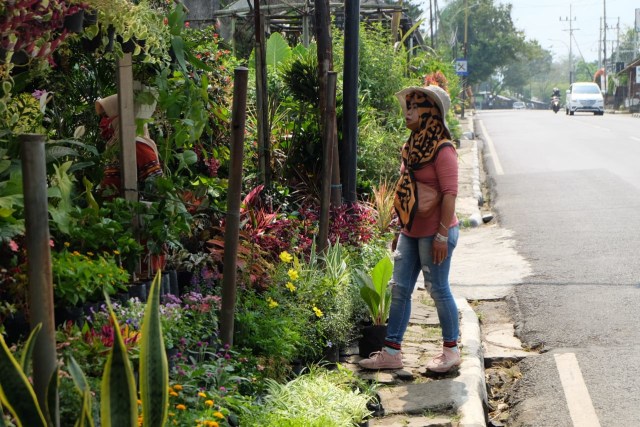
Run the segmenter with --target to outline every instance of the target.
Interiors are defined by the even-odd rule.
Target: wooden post
[[[255,45],[256,92],[258,129],[258,152],[260,180],[268,188],[271,184],[270,159],[270,132],[268,104],[266,57],[266,44],[264,38],[264,24],[262,14],[260,8],[260,0],[254,0]]]
[[[223,266],[224,270],[220,322],[221,339],[223,344],[233,345],[234,321],[236,294],[236,272],[240,211],[242,180],[243,151],[246,113],[246,101],[248,68],[243,67],[237,67],[234,73],[234,87],[232,111],[232,118],[231,151],[230,158],[231,164],[228,191]]]
[[[120,150],[121,180],[124,193],[124,198],[128,201],[138,201],[136,146],[136,127],[134,113],[133,84],[132,58],[130,53],[125,53],[123,57],[118,59],[118,100],[120,131]]]
[[[27,257],[28,268],[30,321],[32,330],[36,325],[41,324],[42,328],[35,342],[33,357],[33,379],[35,392],[40,406],[44,411],[49,406],[47,388],[53,375],[56,371],[57,360],[56,351],[54,311],[54,298],[51,263],[47,184],[44,146],[45,142],[44,135],[26,134],[20,136],[20,145],[22,165]],[[59,426],[59,403],[58,396],[54,396],[55,400],[53,411],[48,413],[48,417],[55,426]]]
[[[336,87],[337,73],[333,71],[329,71],[326,78],[327,83],[325,104],[327,109],[326,121],[323,126],[324,133],[323,138],[323,158],[321,198],[321,208],[319,222],[319,229],[318,240],[316,245],[320,254],[324,254],[328,246],[329,214],[331,192],[332,168],[334,153],[334,149],[333,136],[335,132]]]

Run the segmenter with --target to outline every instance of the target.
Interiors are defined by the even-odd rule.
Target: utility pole
[[[467,61],[467,52],[468,30],[468,5],[467,0],[464,0],[464,31],[463,54],[463,58]],[[462,76],[462,97],[461,116],[464,120],[465,114],[466,92],[466,76]]]
[[[603,29],[602,26],[602,16],[600,19],[599,37],[598,42],[599,43],[598,48],[598,69],[602,68],[602,52],[601,48],[602,34]]]
[[[606,0],[603,0],[603,44],[604,48],[603,55],[604,56],[603,61],[603,67],[604,89],[604,105],[606,109],[607,99],[607,59],[606,36],[607,31],[606,10]]]
[[[570,12],[569,17],[562,18],[562,17],[559,18],[561,22],[569,22],[569,80],[570,86],[573,82],[573,68],[572,49],[572,45],[573,31],[580,30],[572,27],[572,25],[576,18],[572,16],[572,6],[570,3]],[[567,31],[566,29],[562,31]]]
[[[434,32],[433,27],[434,23],[433,18],[433,10],[432,12],[433,5],[432,0],[429,0],[429,5],[430,25],[430,33],[431,47],[434,48]]]

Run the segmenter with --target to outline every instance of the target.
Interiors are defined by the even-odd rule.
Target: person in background
[[[459,234],[459,223],[454,211],[458,189],[458,171],[457,154],[445,120],[450,104],[450,96],[439,86],[431,85],[426,87],[409,87],[396,94],[403,110],[407,128],[412,131],[402,150],[401,176],[396,187],[395,207],[402,229],[394,255],[394,268],[391,282],[392,298],[385,344],[382,349],[359,362],[361,367],[367,369],[399,369],[403,367],[401,346],[411,313],[411,297],[419,275],[423,273],[426,289],[434,300],[442,330],[443,344],[442,351],[426,365],[428,370],[441,373],[447,372],[462,362],[457,344],[459,337],[458,309],[450,289],[449,274],[452,252],[456,246]],[[417,216],[417,180],[437,189],[443,195],[438,207],[428,216]]]
[[[101,135],[107,141],[105,153],[108,159],[104,169],[103,178],[100,185],[103,195],[107,198],[122,194],[121,172],[120,168],[119,137],[118,94],[96,100],[95,106],[96,112],[101,118],[100,125]],[[136,136],[136,153],[138,189],[143,191],[146,183],[156,177],[163,175],[156,144],[149,136],[147,125],[145,123],[141,135]]]

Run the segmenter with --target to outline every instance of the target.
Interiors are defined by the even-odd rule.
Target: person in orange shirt
[[[106,154],[108,158],[100,186],[103,193],[106,197],[113,197],[122,193],[119,147],[119,136],[118,94],[99,99],[95,103],[96,113],[101,117],[100,126],[102,137],[107,140],[106,147]],[[156,144],[149,135],[146,123],[143,127],[143,134],[136,137],[136,153],[138,190],[143,190],[147,181],[163,175]]]

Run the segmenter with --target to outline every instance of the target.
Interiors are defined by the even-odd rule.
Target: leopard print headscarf
[[[414,91],[406,95],[407,109],[413,101],[417,105],[420,121],[418,130],[412,131],[407,142],[402,147],[402,161],[404,165],[404,169],[396,185],[396,192],[394,202],[394,206],[401,225],[408,230],[411,229],[417,208],[416,185],[414,175],[414,171],[422,168],[429,163],[435,160],[439,150],[445,146],[453,146],[450,134],[444,123],[442,114],[436,103],[422,92]]]

